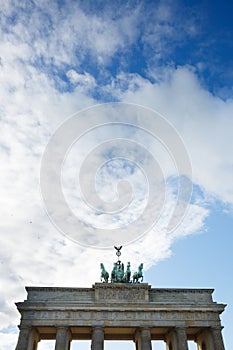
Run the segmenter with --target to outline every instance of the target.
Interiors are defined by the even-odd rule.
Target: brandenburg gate
[[[189,289],[153,288],[147,283],[139,282],[139,276],[142,281],[142,264],[138,274],[131,280],[130,266],[129,262],[125,273],[123,264],[118,260],[114,265],[110,282],[108,282],[108,274],[101,263],[103,282],[95,284],[90,288],[38,287],[26,287],[27,299],[16,304],[21,316],[20,330],[16,350],[36,350],[39,341],[45,339],[55,339],[55,350],[69,350],[72,340],[82,340],[91,339],[91,350],[104,350],[104,340],[130,340],[134,342],[136,350],[152,350],[151,340],[163,340],[166,344],[166,350],[188,350],[188,340],[196,341],[198,350],[225,350],[221,332],[222,328],[219,315],[223,312],[225,305],[214,302],[212,297],[213,289]]]

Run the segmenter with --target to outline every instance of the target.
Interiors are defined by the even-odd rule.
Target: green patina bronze
[[[105,283],[108,283],[109,275],[110,274],[106,271],[104,266],[102,262],[100,265],[101,269],[101,282],[103,279]]]
[[[141,263],[138,268],[138,272],[135,272],[133,275],[133,283],[135,282],[139,282],[139,280],[140,278],[142,283],[143,279],[143,275],[142,271],[143,267],[143,263]]]
[[[140,283],[139,280],[142,282],[143,280],[143,275],[142,271],[143,267],[143,263],[139,264],[138,271],[133,274],[133,278],[131,280],[131,275],[130,262],[127,263],[127,266],[125,271],[124,269],[124,265],[119,259],[119,258],[121,254],[120,250],[122,249],[122,246],[118,247],[113,247],[117,250],[116,254],[118,257],[118,261],[114,263],[113,268],[111,274],[111,283]],[[109,281],[109,274],[105,269],[105,268],[102,262],[100,265],[101,271],[101,279],[104,283],[108,283]]]

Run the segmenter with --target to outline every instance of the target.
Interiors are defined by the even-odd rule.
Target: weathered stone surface
[[[58,328],[62,332],[60,327],[66,327],[67,332],[70,331],[72,339],[94,339],[92,349],[96,347],[98,337],[94,337],[94,328],[99,335],[100,328],[108,339],[128,339],[135,340],[139,350],[144,347],[150,350],[150,341],[142,343],[141,339],[146,337],[153,339],[161,339],[175,342],[186,350],[187,339],[196,340],[200,343],[203,339],[211,345],[212,338],[219,343],[220,349],[224,350],[220,329],[221,325],[219,316],[224,309],[225,305],[213,302],[212,295],[213,289],[164,289],[152,288],[147,284],[96,283],[92,288],[27,287],[28,297],[24,302],[16,303],[22,316],[21,323],[22,333],[25,326],[34,328],[41,339],[55,339]],[[180,330],[174,333],[174,336],[166,336],[175,329]],[[138,337],[136,342],[136,334],[143,334],[142,338]],[[22,343],[22,335],[18,341]],[[140,333],[143,328],[145,333]],[[212,328],[212,333],[208,331]]]
[[[94,287],[95,291],[95,301],[120,302],[120,303],[124,302],[149,302],[149,292],[150,286],[147,284],[120,284],[122,283],[106,284],[97,283]]]
[[[57,327],[56,335],[56,339],[55,350],[69,350],[70,334],[70,332],[68,327]]]
[[[166,303],[170,302],[175,303],[173,302],[185,304],[186,303],[190,303],[194,304],[196,303],[200,304],[202,303],[206,304],[210,303],[211,304],[213,303],[212,294],[214,290],[212,289],[157,289],[153,288],[150,292],[150,301],[153,302],[161,302]]]
[[[92,328],[92,341],[91,350],[103,350],[104,346],[104,332],[103,327],[97,326]]]
[[[60,301],[65,302],[63,301],[70,302],[89,302],[94,301],[94,288],[76,288],[54,287],[26,287],[26,291],[28,292],[28,296],[27,301],[34,302],[58,302]]]

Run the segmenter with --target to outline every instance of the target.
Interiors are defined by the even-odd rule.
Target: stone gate
[[[91,288],[32,287],[26,287],[27,293],[27,300],[16,304],[21,316],[20,330],[16,350],[36,350],[39,341],[45,339],[56,339],[55,350],[69,350],[72,340],[92,339],[91,350],[104,350],[104,340],[132,340],[135,344],[136,350],[151,350],[151,340],[164,340],[167,350],[188,350],[188,340],[194,340],[197,344],[197,350],[224,350],[224,346],[221,331],[220,316],[226,305],[215,303],[212,298],[213,289],[178,289],[152,288],[146,283],[97,283]]]

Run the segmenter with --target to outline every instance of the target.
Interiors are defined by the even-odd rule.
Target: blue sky
[[[124,257],[134,265],[139,260],[144,261],[146,281],[154,287],[215,287],[215,300],[229,305],[222,316],[225,345],[228,350],[233,342],[232,330],[233,306],[231,271],[232,266],[233,190],[232,182],[233,170],[232,154],[233,144],[233,66],[232,19],[233,5],[228,1],[70,1],[11,1],[1,2],[0,27],[0,112],[1,186],[0,286],[1,325],[0,334],[1,349],[8,350],[15,346],[19,319],[14,303],[25,298],[24,285],[64,285],[91,286],[99,277],[99,263],[103,261],[111,267],[115,255],[113,251],[84,248],[60,233],[52,224],[47,215],[40,192],[40,172],[45,149],[57,129],[63,125],[69,116],[101,103],[120,102],[141,105],[162,115],[181,137],[191,160],[193,192],[187,214],[179,227],[169,236],[166,231],[170,208],[174,208],[177,180],[176,168],[160,143],[144,131],[123,126],[97,129],[87,134],[72,147],[63,165],[62,180],[64,196],[75,214],[89,227],[97,223],[101,227],[122,227],[140,217],[149,192],[145,189],[154,173],[144,158],[142,149],[137,146],[143,144],[160,166],[166,186],[166,194],[162,213],[155,229],[124,248]],[[113,217],[95,212],[82,201],[82,189],[78,181],[78,170],[90,152],[88,174],[99,166],[101,171],[89,178],[97,181],[97,194],[106,201],[118,198],[117,191],[123,189],[123,201],[132,195],[126,214],[122,211]],[[99,153],[93,151],[95,146],[122,137],[132,142],[128,158],[124,162],[111,158],[117,148],[100,148]],[[72,276],[84,274],[80,259],[87,261],[85,278],[80,281]],[[131,184],[131,188],[117,187],[120,178]],[[90,232],[90,240],[96,235],[94,230]],[[127,152],[126,146],[122,142],[122,151]],[[97,120],[103,117],[95,111]],[[95,199],[89,190],[89,200]],[[160,190],[156,194],[160,198]]]

